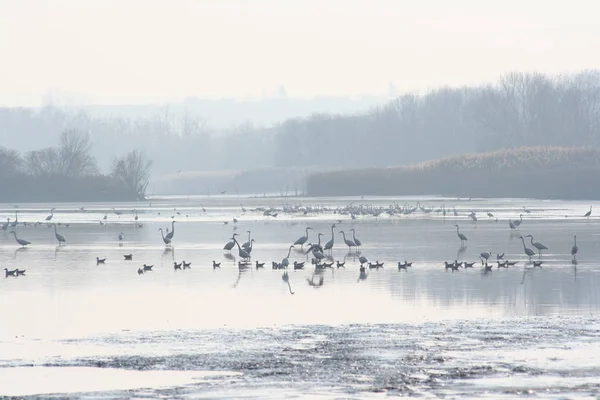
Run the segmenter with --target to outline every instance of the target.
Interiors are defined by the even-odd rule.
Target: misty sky
[[[600,54],[598,50],[600,4],[593,0],[553,1],[532,0],[524,1],[433,0],[421,1],[380,0],[199,0],[195,1],[121,0],[0,0],[0,105],[40,105],[52,95],[87,104],[141,104],[178,100],[188,97],[240,97],[273,94],[282,83],[290,96],[383,94],[392,80],[400,91],[423,90],[446,84],[455,85],[496,80],[503,72],[514,71],[567,72],[600,66]]]

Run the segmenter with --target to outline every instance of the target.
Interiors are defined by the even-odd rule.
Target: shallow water
[[[589,203],[511,199],[465,200],[433,198],[246,198],[234,196],[193,197],[177,196],[154,199],[149,203],[0,205],[0,215],[39,225],[17,226],[17,235],[33,243],[21,250],[8,230],[0,232],[0,267],[26,269],[26,275],[0,279],[0,304],[4,305],[0,332],[0,395],[62,395],[81,397],[273,397],[361,398],[400,394],[430,397],[509,398],[535,395],[542,398],[587,398],[600,395],[600,352],[595,348],[600,336],[600,271],[599,220],[583,218]],[[322,244],[331,238],[331,224],[337,221],[333,259],[346,262],[345,267],[324,270],[322,287],[308,285],[319,280],[308,264],[304,271],[289,271],[289,286],[282,281],[282,271],[270,269],[271,261],[282,261],[292,243],[310,227],[309,242],[323,232]],[[455,206],[460,215],[416,212],[410,215],[350,216],[332,212],[351,203],[387,206],[395,203],[415,205],[419,201],[426,206]],[[241,271],[222,249],[233,233],[240,233],[240,242],[246,242],[248,229],[256,241],[251,258],[265,263],[266,268]],[[504,259],[519,261],[517,266],[484,274],[480,265],[453,273],[445,270],[442,261],[477,261],[480,252],[505,253]],[[353,228],[363,244],[360,254],[385,265],[359,280],[359,263],[354,250],[349,253],[337,231]],[[530,234],[549,248],[542,257],[542,269],[527,264],[519,234]],[[278,213],[277,217],[264,216],[256,207],[281,207],[286,203],[328,208],[321,212]],[[53,219],[69,244],[60,247],[45,220],[52,206],[56,207]],[[176,221],[173,245],[166,249],[157,228],[166,228]],[[507,218],[517,219],[523,214],[520,232],[510,231]],[[191,260],[193,268],[175,272],[172,263]],[[461,249],[454,224],[468,237],[467,249]],[[572,261],[573,234],[580,249],[575,266]],[[307,256],[292,249],[290,261],[307,261]],[[413,261],[408,271],[397,271],[397,261]],[[153,271],[138,276],[137,269],[143,264],[154,265]],[[106,264],[96,265],[95,257],[107,258]],[[133,261],[124,261],[123,254],[133,254]],[[478,222],[466,216],[476,210]],[[221,268],[213,269],[211,261],[221,262]],[[117,239],[119,231],[125,235],[122,244]]]

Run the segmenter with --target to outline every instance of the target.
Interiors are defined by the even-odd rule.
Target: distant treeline
[[[307,193],[312,196],[349,195],[438,195],[458,197],[520,197],[546,199],[600,199],[600,148],[523,147],[518,149],[498,151],[480,154],[469,154],[453,156],[409,166],[367,168],[315,173],[307,178]]]
[[[133,119],[118,117],[100,117],[78,110],[65,110],[49,107],[40,110],[0,108],[0,138],[5,146],[26,151],[55,144],[59,133],[66,129],[77,129],[90,133],[94,145],[93,154],[102,168],[110,168],[116,144],[121,151],[141,150],[152,160],[154,175],[191,171],[260,169],[274,167],[303,168],[307,167],[342,168],[413,164],[461,153],[473,153],[539,145],[569,147],[600,146],[600,71],[590,70],[574,74],[554,76],[531,73],[511,73],[501,77],[498,82],[484,85],[458,88],[441,88],[422,95],[414,94],[403,95],[378,108],[354,114],[318,114],[301,118],[289,119],[270,127],[257,127],[250,124],[234,127],[227,131],[217,131],[200,115],[189,113],[175,114],[167,107],[155,115]]]
[[[30,151],[24,154],[0,146],[0,202],[63,202],[106,201],[132,201],[144,199],[149,177],[150,162],[143,153],[136,151],[130,152],[120,157],[114,157],[109,174],[104,175],[100,173],[95,160],[90,154],[91,147],[89,134],[75,130],[66,130],[61,134],[59,146]]]

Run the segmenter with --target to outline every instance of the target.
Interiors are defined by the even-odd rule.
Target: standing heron
[[[355,229],[353,228],[349,230],[353,232],[353,240],[355,244],[358,247],[356,248],[361,248],[359,247],[363,244],[359,241],[361,240],[356,239],[355,234]]]
[[[56,238],[59,243],[59,246],[65,243],[66,243],[66,239],[61,234],[57,233],[57,231],[56,224],[53,224],[54,232]]]
[[[223,248],[223,250],[227,250],[227,251],[231,252],[232,248],[235,247],[235,242],[232,237],[230,241],[231,242],[226,243]],[[234,237],[239,234],[235,233],[234,232]]]
[[[487,251],[480,253],[480,258],[483,266],[483,259],[485,259],[487,265],[488,258],[489,260],[490,256],[491,258],[492,252]]]
[[[293,245],[300,245],[302,248],[305,242],[306,243],[308,239],[308,230],[312,230],[312,228],[311,227],[307,227],[305,236],[301,237],[294,242]]]
[[[511,230],[515,230],[517,226],[515,225],[511,219],[509,219],[508,223]]]
[[[531,261],[531,257],[536,254],[535,253],[534,251],[527,247],[526,247],[524,239],[522,236],[519,236],[519,237],[522,241],[525,254],[528,256]]]
[[[165,245],[170,245],[172,240],[164,236],[163,230],[164,229],[160,228],[157,230],[160,231],[162,239]]]
[[[513,223],[517,228],[520,227],[521,223],[523,222],[522,215],[522,214],[519,215],[520,219],[519,220],[515,220]]]
[[[592,206],[590,206],[590,208],[588,212],[584,215],[584,217],[589,218],[591,216],[592,210]]]
[[[468,241],[467,236],[461,233],[460,233],[459,229],[459,225],[456,224],[454,225],[457,229],[457,235],[461,241],[461,246],[465,245],[464,244],[464,242]]]
[[[17,236],[15,231],[14,230],[9,232],[14,235],[14,236],[17,243],[23,247],[30,244],[32,243],[28,241],[23,239],[19,239]]]
[[[574,237],[574,245],[572,246],[571,253],[573,257],[574,261],[576,258],[576,256],[578,252],[578,248],[576,238],[576,234]]]
[[[235,238],[235,234],[232,238],[233,242],[234,241],[238,248],[238,253],[240,258],[245,259],[245,260],[250,259],[250,255],[249,252],[248,252],[241,247]]]
[[[331,240],[326,243],[324,247],[324,250],[329,250],[331,253],[334,243],[334,229],[336,226],[334,223],[331,228],[331,236],[332,234]]]
[[[289,258],[291,253],[291,249],[294,248],[294,245],[290,245],[288,252],[288,255],[282,260],[281,265],[283,268],[287,268],[289,265]]]
[[[119,243],[120,242],[124,239],[124,235],[121,231],[118,236]]]
[[[247,249],[251,247],[251,231],[249,230],[247,231],[248,235],[248,241],[243,244],[242,247],[243,248],[247,250]]]
[[[172,223],[172,227],[171,231],[167,233],[166,238],[170,240],[172,240],[174,236],[174,223],[177,222],[173,220]]]
[[[348,239],[346,239],[344,230],[339,232],[340,233],[343,235],[343,239],[345,243],[349,248],[349,252],[350,252],[352,247],[356,247],[356,244],[352,241]]]
[[[533,246],[538,250],[539,256],[541,256],[542,250],[547,250],[548,248],[544,245],[538,242],[533,242],[533,238],[534,239],[532,235],[528,235],[524,237],[530,237],[531,242],[532,246]]]
[[[49,214],[45,219],[46,221],[50,221],[52,220],[55,208],[51,208],[50,212],[50,216]]]

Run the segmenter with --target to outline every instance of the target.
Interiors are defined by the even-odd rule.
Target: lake
[[[4,308],[0,325],[0,396],[102,398],[216,398],[279,398],[283,397],[362,398],[407,395],[423,397],[508,398],[535,396],[542,398],[587,398],[600,395],[600,290],[600,222],[594,213],[585,219],[590,203],[515,199],[452,199],[435,197],[293,198],[220,196],[161,196],[142,203],[90,204],[0,204],[0,221],[18,216],[17,236],[32,243],[22,249],[8,229],[0,232],[0,268],[27,270],[24,276],[0,278],[0,303]],[[346,264],[316,272],[309,255],[292,248],[289,261],[307,262],[303,270],[288,268],[289,285],[282,279],[283,271],[271,269],[271,261],[281,262],[290,247],[311,226],[307,243],[315,243],[320,232],[323,244],[331,239],[331,224],[336,223],[332,259]],[[240,243],[247,241],[249,229],[254,240],[252,262],[265,262],[265,269],[239,268],[237,247],[229,253],[222,248],[236,232]],[[541,269],[529,264],[519,235],[530,235],[549,248],[540,256]],[[361,275],[358,255],[344,244],[340,230],[351,240],[353,227],[362,244],[359,255],[384,264]],[[407,214],[373,213],[380,207],[414,207],[419,203],[426,208]],[[443,261],[476,261],[473,269],[446,270]],[[45,220],[53,206],[57,232],[66,238],[66,245],[58,246],[51,224]],[[165,246],[158,228],[170,228],[176,220],[172,246]],[[496,268],[496,253],[518,264],[508,268]],[[490,251],[491,273],[483,270],[479,254]],[[576,265],[571,255],[574,234],[579,248]],[[174,270],[173,262],[192,262],[190,269]],[[354,216],[342,211],[351,204],[364,212]],[[462,248],[454,224],[469,239]],[[413,263],[407,270],[399,270],[396,263],[407,260]],[[153,265],[152,271],[137,274],[142,264]],[[520,220],[524,221],[513,231],[507,220]],[[265,215],[264,210],[273,208],[277,216]],[[107,259],[104,264],[96,264],[96,257]],[[468,216],[475,211],[477,222]]]

